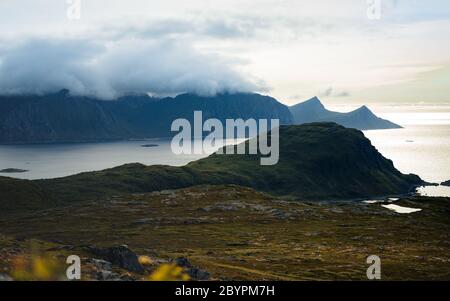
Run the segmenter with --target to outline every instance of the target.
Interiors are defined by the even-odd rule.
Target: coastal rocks
[[[450,188],[450,180],[446,181],[445,181],[440,184],[443,186],[449,186]]]
[[[140,263],[139,264],[138,256],[125,245],[115,246],[108,248],[98,248],[91,246],[87,249],[94,254],[108,261],[114,265],[116,265],[129,271],[139,273],[143,273],[144,269]]]
[[[187,274],[194,280],[201,280],[199,281],[205,280],[209,280],[210,276],[208,272],[197,267],[192,265],[188,259],[184,257],[179,257],[172,260],[172,263],[176,264],[178,266],[184,268]]]

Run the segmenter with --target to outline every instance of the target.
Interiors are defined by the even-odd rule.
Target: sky
[[[294,104],[317,95],[328,104],[450,104],[450,2],[446,0],[317,0],[313,1],[295,0],[193,0],[189,1],[179,0],[0,0],[0,94],[49,93],[68,87],[72,94],[94,96],[104,99],[113,99],[128,93],[148,93],[158,96],[172,95],[187,92],[209,95],[222,92],[258,92],[271,95],[286,104]]]

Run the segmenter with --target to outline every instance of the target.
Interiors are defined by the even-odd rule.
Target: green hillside
[[[395,168],[391,160],[384,158],[360,131],[346,128],[333,123],[315,123],[306,125],[290,126],[281,126],[280,131],[280,159],[278,164],[273,166],[263,166],[259,164],[259,155],[213,155],[205,159],[194,162],[187,166],[199,171],[213,173],[221,182],[239,184],[279,195],[290,195],[311,200],[324,199],[343,199],[376,196],[409,192],[413,186],[421,183],[420,177],[413,175],[404,175]]]
[[[280,131],[280,155],[279,164],[272,166],[260,166],[260,155],[221,155],[215,154],[182,167],[158,166],[147,166],[140,164],[131,164],[96,172],[85,173],[58,179],[31,181],[25,181],[2,178],[0,208],[10,208],[17,203],[22,207],[29,203],[31,209],[37,204],[62,204],[75,201],[87,201],[117,195],[174,189],[205,184],[233,184],[250,187],[279,196],[290,196],[298,199],[317,200],[349,199],[407,193],[416,185],[422,182],[420,178],[414,175],[404,175],[395,168],[390,160],[384,158],[358,130],[348,129],[333,123],[317,123],[297,126],[281,126]]]

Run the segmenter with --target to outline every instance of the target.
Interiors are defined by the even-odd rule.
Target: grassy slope
[[[395,194],[408,192],[412,186],[421,182],[418,176],[401,174],[393,165],[392,161],[385,158],[372,146],[370,142],[360,131],[346,128],[332,123],[317,123],[297,126],[284,126],[280,128],[280,159],[277,165],[271,166],[261,166],[258,155],[213,155],[207,158],[192,163],[187,166],[197,170],[210,172],[216,175],[222,183],[231,183],[243,185],[279,195],[291,195],[309,200],[322,199],[343,199]]]
[[[41,209],[54,206],[58,203],[39,185],[36,182],[2,177],[0,177],[0,213],[6,213],[12,211],[19,211],[28,209],[33,210]]]
[[[187,187],[202,184],[234,184],[246,186],[277,195],[287,195],[310,200],[355,198],[405,193],[421,181],[417,176],[401,174],[393,165],[391,161],[384,158],[370,143],[360,131],[349,129],[330,123],[320,123],[297,126],[282,126],[280,130],[280,162],[274,166],[261,166],[259,155],[214,155],[181,167],[159,166],[146,166],[139,164],[131,164],[96,172],[84,173],[68,177],[50,180],[26,181],[2,179],[0,207],[10,208],[17,198],[15,194],[10,193],[12,187],[21,192],[19,199],[30,198],[34,203],[42,199],[44,205],[55,201],[61,204],[73,201],[84,201],[113,195],[140,192],[146,192]]]
[[[198,186],[180,190],[111,197],[100,201],[74,204],[65,208],[57,208],[11,217],[0,217],[0,231],[8,237],[19,235],[21,239],[15,243],[3,243],[0,234],[0,246],[4,249],[0,254],[0,269],[7,272],[9,251],[27,252],[31,251],[29,240],[34,239],[62,246],[60,251],[52,253],[62,261],[66,258],[60,255],[79,254],[84,260],[93,254],[85,254],[80,246],[93,244],[104,247],[120,244],[126,244],[139,254],[165,260],[179,256],[188,257],[194,264],[211,273],[214,279],[253,280],[366,280],[366,258],[371,255],[379,255],[382,261],[382,276],[384,280],[404,280],[408,279],[425,280],[435,279],[450,280],[450,217],[449,199],[411,198],[402,200],[397,204],[423,209],[423,211],[408,215],[397,214],[376,204],[372,205],[355,202],[310,203],[306,202],[287,202],[248,188],[229,186]],[[35,252],[48,253],[45,242],[42,247],[34,245]]]

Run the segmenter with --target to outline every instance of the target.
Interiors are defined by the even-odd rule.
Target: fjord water
[[[418,175],[426,181],[434,183],[440,183],[450,179],[450,106],[394,106],[390,107],[381,107],[374,111],[381,117],[392,121],[403,126],[403,129],[383,130],[365,131],[364,133],[371,141],[374,146],[386,157],[390,159],[394,162],[395,167],[404,173],[414,173]],[[418,190],[422,195],[435,196],[450,196],[450,187],[440,186],[427,186]]]
[[[82,172],[100,170],[128,163],[140,162],[147,165],[158,164],[181,166],[211,154],[216,149],[208,149],[203,155],[176,155],[172,153],[169,140],[153,140],[151,141],[128,141],[93,143],[59,144],[27,145],[0,145],[0,169],[16,168],[30,171],[22,173],[8,173],[0,175],[28,179],[52,178],[70,175]],[[416,173],[426,181],[439,183],[450,179],[450,106],[386,106],[374,108],[374,112],[381,117],[402,125],[404,129],[364,131],[364,134],[371,140],[373,145],[386,157],[393,160],[395,166],[404,173]],[[421,193],[434,196],[450,196],[450,188],[440,186],[421,189]],[[157,144],[157,147],[141,147],[146,144]]]
[[[144,141],[128,141],[85,143],[55,144],[15,145],[0,145],[0,169],[13,168],[28,170],[27,172],[19,173],[4,173],[0,175],[25,179],[44,179],[62,177],[88,171],[96,171],[114,167],[129,163],[141,163],[147,165],[164,165],[181,166],[193,161],[207,156],[216,150],[211,148],[206,149],[204,154],[175,155],[171,152],[171,140],[146,140]],[[149,144],[156,145],[152,147],[143,147]],[[227,144],[229,142],[225,141],[218,144],[223,143]],[[200,140],[193,143],[201,143]]]

